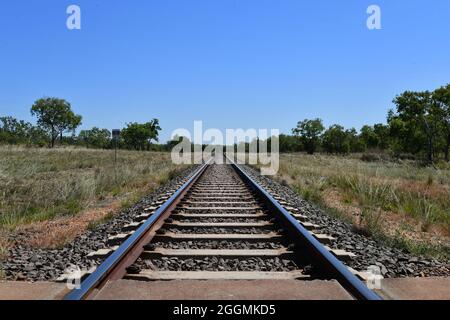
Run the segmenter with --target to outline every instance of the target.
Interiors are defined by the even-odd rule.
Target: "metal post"
[[[117,140],[115,140],[115,151],[114,164],[115,180],[116,185],[117,183]]]
[[[112,129],[112,134],[114,143],[114,147],[115,151],[114,156],[114,168],[115,178],[115,182],[117,185],[117,147],[118,141],[120,137],[120,130],[118,129],[114,129],[113,131]]]

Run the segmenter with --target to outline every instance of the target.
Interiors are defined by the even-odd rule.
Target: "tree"
[[[111,133],[109,130],[105,129],[100,129],[96,127],[95,127],[90,130],[82,130],[79,134],[78,139],[84,143],[87,147],[102,148],[106,148],[110,145],[111,137]]]
[[[388,149],[390,140],[389,131],[389,127],[386,125],[379,123],[374,125],[373,129],[378,141],[378,148],[382,150]]]
[[[29,123],[22,120],[18,120],[12,117],[0,117],[0,143],[4,142],[10,144],[27,143],[30,137],[30,131],[33,126]]]
[[[405,153],[417,154],[424,148],[422,147],[425,143],[425,137],[421,130],[416,128],[417,125],[403,120],[392,110],[389,110],[387,119],[388,123],[390,142],[389,148],[395,153],[400,153],[407,152]]]
[[[378,148],[379,144],[379,138],[375,132],[374,127],[368,125],[364,125],[361,129],[360,137],[366,148],[370,149],[374,149]]]
[[[296,136],[281,134],[279,136],[279,151],[282,152],[298,152],[302,151],[302,143],[300,139],[300,137]],[[270,146],[270,141],[268,143]]]
[[[159,131],[161,131],[162,130],[159,124],[159,120],[157,119],[152,119],[152,120],[144,124],[149,133],[148,138],[148,144],[150,145],[152,141],[153,140],[155,140],[157,143],[158,141]]]
[[[450,84],[446,84],[448,85],[442,87],[438,89],[433,92],[433,99],[439,109],[439,113],[441,114],[441,120],[442,126],[443,138],[445,142],[444,149],[444,155],[447,162],[449,161],[450,139]]]
[[[349,151],[353,153],[356,152],[362,152],[365,150],[365,146],[363,142],[358,134],[357,130],[354,128],[352,128],[345,131],[346,137],[346,142],[348,143],[349,147]]]
[[[350,147],[349,142],[347,138],[347,134],[342,126],[336,124],[329,127],[324,133],[322,139],[322,146],[326,152],[331,153],[339,153],[344,154],[350,152]]]
[[[321,119],[317,118],[318,119],[311,120],[305,119],[304,121],[298,122],[297,127],[292,130],[293,134],[301,137],[304,146],[308,154],[314,154],[320,142],[320,137],[325,128],[324,127]]]
[[[407,91],[396,97],[393,101],[397,107],[397,115],[394,115],[391,120],[398,118],[407,131],[410,131],[416,137],[418,137],[417,133],[413,131],[419,130],[421,134],[423,134],[425,141],[427,160],[430,164],[434,162],[436,147],[436,142],[439,135],[439,124],[440,118],[438,105],[434,102],[432,94],[428,91],[420,92]]]
[[[79,127],[82,123],[82,118],[80,115],[76,115],[72,112],[71,111],[68,115],[67,120],[67,124],[66,122],[67,127],[67,129],[66,127],[67,132],[71,132],[73,137],[75,135],[75,131],[77,127]],[[63,131],[60,132],[60,138],[62,142],[63,132]]]
[[[22,144],[42,146],[46,145],[48,142],[48,137],[45,131],[29,123],[22,120],[18,120],[12,117],[0,117],[0,143],[17,144]]]
[[[36,101],[31,108],[31,115],[38,117],[38,126],[44,130],[50,136],[50,146],[52,149],[58,136],[62,137],[63,133],[69,131],[74,132],[77,127],[81,124],[82,117],[73,113],[70,103],[62,99],[54,98],[43,98]]]
[[[125,144],[137,150],[149,150],[152,140],[158,141],[158,136],[161,129],[159,125],[159,119],[154,119],[151,121],[143,124],[135,123],[129,123],[125,129],[123,129],[122,134]]]
[[[28,142],[31,145],[33,145],[41,147],[48,145],[49,141],[49,139],[47,133],[42,128],[35,126],[30,127]]]
[[[366,148],[371,149],[377,149],[384,150],[388,148],[389,144],[389,127],[380,123],[373,126],[365,125],[361,128],[360,138],[362,143],[364,144]]]
[[[166,143],[165,148],[166,151],[172,151],[173,148],[184,141],[189,141],[187,142],[191,143],[189,139],[188,138],[183,136],[175,135],[173,138]]]
[[[133,148],[136,150],[143,150],[147,142],[148,136],[148,132],[146,128],[142,124],[136,123],[128,123],[126,128],[122,130],[121,134],[125,144],[129,147]]]

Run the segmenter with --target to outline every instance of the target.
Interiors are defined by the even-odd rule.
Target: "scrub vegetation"
[[[281,154],[280,170],[276,179],[291,187],[305,199],[325,207],[327,211],[351,222],[357,232],[376,237],[393,245],[405,248],[416,253],[450,258],[450,166],[443,161],[434,167],[425,167],[414,161],[406,160],[373,159],[369,161],[365,155],[334,156],[321,154],[311,155],[300,154]]]
[[[58,148],[54,149],[38,148],[28,148],[16,146],[0,146],[0,259],[5,258],[9,246],[12,245],[11,236],[16,233],[28,234],[29,243],[38,247],[58,247],[85,231],[113,217],[115,213],[139,200],[139,198],[151,192],[159,186],[177,175],[185,167],[172,164],[170,153],[126,151],[118,150],[117,166],[114,165],[114,150],[98,150],[79,148]]]

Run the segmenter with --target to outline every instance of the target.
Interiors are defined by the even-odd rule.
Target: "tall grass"
[[[441,224],[450,231],[450,169],[437,169],[421,167],[411,162],[399,163],[384,162],[372,163],[363,162],[356,158],[319,155],[314,156],[298,155],[281,155],[280,176],[289,178],[293,186],[300,190],[302,194],[310,195],[314,199],[321,198],[322,191],[333,188],[341,192],[341,194],[354,200],[362,207],[374,207],[402,214],[406,214],[427,224]]]
[[[396,234],[396,239],[390,239],[391,243],[404,245],[424,252],[426,245],[413,243],[410,239],[399,240],[398,230],[385,230],[390,227],[386,219],[390,218],[388,213],[406,217],[420,225],[422,232],[426,232],[435,226],[444,231],[444,236],[448,238],[450,231],[450,165],[443,163],[436,168],[424,167],[411,161],[393,162],[386,161],[370,162],[362,161],[356,156],[345,157],[322,155],[286,154],[281,155],[279,179],[292,187],[306,199],[322,205],[326,204],[331,191],[338,196],[338,200],[342,205],[330,209],[345,211],[346,205],[359,208],[360,216],[354,221],[361,232],[386,238],[386,234]],[[437,251],[434,245],[430,244],[430,251]],[[344,216],[348,216],[348,212],[340,212]]]
[[[373,207],[380,208],[386,211],[391,211],[402,214],[406,214],[422,222],[424,232],[433,224],[437,223],[441,224],[448,230],[450,230],[450,200],[430,195],[419,190],[415,191],[405,190],[391,183],[387,180],[383,181],[373,181],[369,178],[363,177],[359,175],[347,173],[346,175],[338,175],[333,177],[333,181],[337,187],[348,194],[354,199],[363,207]]]
[[[91,204],[103,199],[108,196],[115,196],[139,189],[145,188],[149,189],[167,180],[179,168],[170,161],[170,154],[163,153],[123,151],[119,151],[117,166],[114,166],[114,155],[112,151],[67,148],[51,150],[45,149],[32,149],[2,146],[0,150],[0,226],[7,227],[14,227],[18,225],[55,218],[56,217],[76,214]]]

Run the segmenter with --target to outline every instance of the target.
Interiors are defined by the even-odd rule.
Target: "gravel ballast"
[[[235,250],[244,249],[279,249],[284,247],[282,243],[278,242],[251,242],[239,240],[240,241],[214,240],[198,240],[194,241],[180,241],[174,242],[170,241],[166,242],[154,242],[153,246],[168,249],[231,249]]]
[[[139,259],[133,266],[136,270],[143,269],[163,271],[260,271],[277,272],[299,270],[299,268],[292,260],[288,260],[277,258],[264,259],[260,258],[238,259],[234,259],[213,257],[206,257],[201,259],[193,258],[188,258],[184,259],[178,258],[163,258],[159,259],[149,259],[143,260]]]
[[[184,228],[180,229],[175,227],[170,227],[161,231],[161,235],[165,231],[177,234],[266,234],[274,232],[276,230],[270,227],[245,227],[239,228],[229,227],[225,228],[217,227],[198,227]]]

